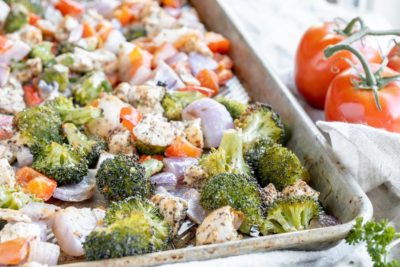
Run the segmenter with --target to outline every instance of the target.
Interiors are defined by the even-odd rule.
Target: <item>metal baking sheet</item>
[[[234,61],[236,73],[243,84],[252,100],[270,104],[279,113],[290,128],[291,136],[289,147],[298,155],[310,172],[311,176],[311,185],[321,193],[320,200],[327,212],[340,220],[342,224],[335,226],[290,233],[253,238],[219,244],[178,249],[143,255],[92,262],[80,262],[67,264],[71,266],[152,266],[169,263],[211,259],[250,253],[284,249],[300,249],[317,250],[332,246],[345,237],[351,228],[355,218],[361,216],[369,220],[372,216],[372,206],[368,198],[346,170],[340,164],[334,155],[328,143],[289,91],[273,72],[266,61],[262,60],[246,35],[246,31],[235,22],[235,17],[229,5],[229,0],[192,0],[192,4],[198,11],[202,20],[210,30],[222,33],[231,40],[232,46],[231,56]]]

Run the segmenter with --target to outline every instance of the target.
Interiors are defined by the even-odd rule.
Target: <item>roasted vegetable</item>
[[[270,106],[260,103],[256,103],[258,104],[253,104],[248,107],[245,113],[240,116],[239,119],[235,120],[235,126],[242,129],[243,135],[243,142],[245,146],[245,150],[247,150],[247,146],[261,138],[270,139],[274,142],[278,143],[282,143],[285,135],[284,131],[284,127],[278,114],[273,111]]]
[[[23,192],[21,188],[15,187],[10,187],[6,185],[1,185],[0,188],[0,208],[17,209],[19,209],[25,205],[30,202],[40,202],[41,200],[32,195]]]
[[[252,227],[257,227],[262,234],[267,234],[269,230],[269,224],[264,217],[264,212],[262,198],[262,192],[260,187],[254,178],[246,176],[242,174],[223,173],[213,177],[205,183],[202,189],[200,203],[202,207],[210,211],[228,205],[239,211],[243,212],[246,216],[244,221],[240,227],[240,231],[247,234],[252,230]]]
[[[68,88],[69,82],[69,69],[63,65],[59,64],[57,64],[50,67],[47,67],[41,75],[40,74],[39,86],[43,86],[40,84],[45,83],[45,85],[53,87],[55,91],[56,90],[63,92]]]
[[[267,146],[264,152],[260,156],[258,162],[256,159],[254,164],[252,165],[256,167],[254,170],[260,184],[263,187],[267,186],[269,183],[273,183],[278,190],[282,190],[285,186],[293,185],[298,179],[308,180],[309,176],[307,170],[305,170],[297,156],[291,151],[289,149],[278,144],[272,144],[271,146]],[[253,159],[258,157],[257,156],[253,156]]]
[[[63,124],[62,129],[67,139],[69,144],[75,149],[79,151],[86,159],[88,161],[88,165],[91,166],[95,165],[102,151],[106,149],[106,141],[99,139],[89,139],[86,135],[79,131],[79,130],[74,124],[70,123],[65,123],[67,124]]]
[[[28,108],[16,114],[15,119],[15,124],[21,135],[24,141],[30,146],[34,144],[40,143],[61,142],[63,139],[60,133],[60,129],[62,121],[59,115],[56,111],[49,107],[45,106],[38,106],[36,107]]]
[[[63,122],[69,122],[73,123],[77,125],[82,125],[92,120],[101,116],[101,109],[90,106],[82,107],[83,108],[75,107],[72,102],[72,99],[61,96],[54,99],[48,102],[47,105],[57,111],[60,115]]]
[[[250,174],[250,169],[244,160],[243,156],[241,131],[232,130],[228,130],[224,132],[221,143],[218,149],[212,149],[210,153],[204,156],[200,160],[200,166],[206,171],[209,176],[214,176],[218,174],[223,173],[229,172],[234,173]]]
[[[112,203],[108,209],[105,216],[106,227],[93,231],[85,240],[84,247],[86,258],[90,260],[95,260],[127,256],[138,255],[146,253],[155,252],[166,248],[171,238],[171,230],[169,224],[164,220],[157,207],[147,200],[138,198],[129,198],[123,201]]]
[[[247,110],[248,106],[248,104],[245,104],[233,99],[229,99],[224,97],[217,97],[217,99],[216,99],[220,104],[224,105],[230,114],[233,119],[237,119]]]
[[[251,168],[254,173],[255,177],[261,176],[258,172],[260,167],[263,163],[260,158],[265,154],[267,149],[273,145],[275,143],[271,140],[262,138],[257,140],[249,145],[246,150],[244,156],[246,162]]]
[[[72,89],[75,101],[82,105],[86,105],[99,97],[102,92],[111,92],[112,88],[106,76],[103,72],[99,71],[95,71],[87,74],[80,79],[76,85]]]
[[[162,161],[156,159],[150,158],[141,163],[145,170],[145,177],[150,177],[155,174],[159,172],[163,169],[164,165]]]
[[[142,25],[136,25],[134,24],[124,28],[124,35],[128,42],[136,39],[142,37],[146,36],[147,34],[145,27]]]
[[[164,116],[170,120],[182,120],[182,112],[185,107],[194,101],[204,97],[204,95],[199,92],[195,91],[173,91],[175,92],[168,91],[165,95],[161,103],[164,110]]]
[[[319,208],[318,204],[315,200],[310,197],[300,196],[302,197],[295,197],[281,198],[276,200],[268,209],[267,214],[267,218],[269,222],[273,225],[272,232],[275,233],[283,233],[302,230],[307,229],[309,225],[312,218],[318,216],[319,212]]]
[[[43,65],[47,65],[52,62],[55,58],[54,54],[52,53],[53,43],[44,41],[46,42],[43,42],[34,46],[31,51],[29,55],[32,58],[38,58],[42,61]]]
[[[79,183],[88,173],[88,167],[86,159],[76,150],[75,150],[70,146],[63,144],[63,145],[53,142],[43,146],[37,146],[33,147],[32,152],[34,158],[32,168],[56,180],[58,185],[72,184]]]
[[[19,30],[28,23],[29,17],[29,11],[24,5],[16,3],[11,5],[11,8],[4,23],[4,31],[7,33],[11,33],[15,32]]]
[[[120,154],[114,158],[105,160],[101,165],[96,176],[96,183],[99,190],[107,200],[121,200],[131,196],[143,197],[145,198],[150,196],[152,192],[152,189],[149,177],[145,177],[145,169],[137,162],[137,158],[133,156],[129,156]]]

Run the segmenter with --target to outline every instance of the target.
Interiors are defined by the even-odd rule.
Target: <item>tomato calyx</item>
[[[382,74],[384,68],[385,68],[387,61],[384,61],[377,71],[373,72],[364,56],[356,49],[347,44],[341,44],[330,46],[324,50],[324,55],[328,58],[337,52],[341,51],[346,50],[352,53],[360,61],[364,74],[360,73],[354,66],[353,68],[357,71],[358,80],[353,80],[353,86],[358,89],[365,90],[372,90],[373,92],[376,105],[379,111],[382,111],[378,93],[380,89],[384,88],[388,84],[394,81],[400,81],[400,74],[388,77],[383,77]]]

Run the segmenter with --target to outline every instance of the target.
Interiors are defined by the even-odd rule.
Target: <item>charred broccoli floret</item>
[[[258,163],[255,163],[256,168],[255,170],[256,176],[261,186],[264,187],[271,183],[279,190],[281,190],[285,187],[294,184],[297,180],[302,179],[308,179],[308,172],[305,170],[297,156],[291,151],[289,149],[278,144],[272,144],[271,146],[266,148],[263,154],[260,155]]]
[[[218,97],[216,100],[221,104],[225,106],[225,107],[228,111],[233,119],[237,119],[247,110],[248,106],[248,104],[245,104],[233,99],[229,99],[224,97]]]
[[[218,174],[228,172],[235,173],[250,174],[250,169],[244,160],[243,155],[241,131],[232,130],[228,130],[224,132],[220,145],[218,149],[212,149],[210,153],[202,157],[199,162],[201,167],[206,171],[209,176],[214,176]]]
[[[259,168],[259,166],[263,164],[261,160],[261,156],[265,154],[267,149],[275,143],[272,140],[268,139],[259,139],[252,143],[248,146],[244,156],[245,160],[247,163],[251,168],[256,178],[257,177],[261,176],[258,172]]]
[[[87,162],[81,154],[70,146],[63,144],[63,145],[53,142],[43,146],[37,146],[32,149],[32,153],[34,158],[32,167],[38,171],[46,175],[55,179],[59,185],[72,184],[79,183],[88,173],[88,167]]]
[[[42,62],[45,66],[46,65],[53,61],[55,58],[52,52],[53,44],[53,43],[44,41],[46,42],[43,42],[34,46],[31,51],[29,55],[32,58],[39,58]]]
[[[123,201],[112,203],[106,213],[105,221],[106,227],[102,229],[96,230],[89,235],[84,244],[85,254],[88,260],[95,260],[136,255],[162,250],[167,247],[171,237],[171,231],[170,227],[161,214],[156,206],[146,199],[134,198],[129,198]]]
[[[145,177],[145,170],[141,164],[137,162],[137,158],[133,156],[129,156],[120,154],[114,158],[105,160],[101,165],[96,176],[96,183],[99,190],[107,200],[116,201],[124,199],[131,196],[143,197],[144,198],[149,197],[152,193],[152,189],[149,177]]]
[[[98,139],[89,139],[85,134],[81,133],[75,125],[71,123],[65,123],[62,127],[64,133],[69,143],[74,149],[79,150],[81,154],[85,157],[88,162],[88,166],[92,166],[96,164],[100,155],[102,151],[106,149],[106,144],[104,140]]]
[[[242,129],[243,133],[243,142],[245,146],[245,150],[247,150],[247,146],[253,142],[261,138],[266,139],[270,139],[277,143],[282,143],[284,139],[284,127],[278,114],[272,111],[271,107],[265,104],[257,103],[258,104],[253,104],[248,107],[245,113],[242,114],[235,122],[235,126]]]
[[[82,105],[86,105],[100,97],[101,92],[111,92],[112,88],[104,72],[100,71],[89,73],[82,77],[78,82],[72,89],[75,101]]]
[[[28,23],[29,17],[29,11],[24,5],[17,3],[11,5],[11,8],[9,13],[8,14],[4,23],[4,31],[7,33],[11,33],[15,32],[19,30]]]
[[[164,116],[170,120],[182,120],[182,112],[185,107],[194,101],[200,99],[205,96],[199,92],[195,91],[175,91],[173,92],[167,92],[164,97],[161,103],[164,110]]]
[[[297,197],[281,198],[275,201],[268,209],[267,217],[268,221],[272,224],[272,233],[282,233],[303,230],[308,228],[310,223],[311,219],[319,215],[319,206],[317,202],[310,197],[300,196],[302,197]]]
[[[40,202],[41,200],[32,195],[26,193],[21,189],[17,187],[12,187],[5,185],[1,185],[0,188],[0,208],[15,209],[19,209],[23,207],[25,205],[30,202]]]
[[[50,86],[56,90],[63,92],[68,88],[69,82],[69,69],[63,65],[59,64],[49,67],[48,66],[40,76],[39,85],[40,86]]]
[[[155,174],[159,172],[163,169],[164,166],[162,161],[156,159],[150,158],[141,163],[145,170],[145,177],[150,177]]]
[[[246,216],[246,217],[239,230],[244,233],[249,233],[252,227],[258,227],[261,233],[266,234],[269,230],[269,226],[264,217],[264,212],[262,198],[262,192],[260,187],[254,178],[240,174],[224,173],[213,177],[205,183],[202,189],[200,203],[203,208],[211,211],[228,205],[239,211],[243,212]]]
[[[35,107],[29,108],[17,113],[14,119],[15,124],[21,135],[24,141],[30,146],[37,143],[62,142],[63,139],[61,135],[60,130],[62,122],[58,112],[49,107],[45,106],[37,106]]]
[[[69,122],[73,123],[77,125],[82,125],[88,122],[93,119],[97,118],[101,116],[101,109],[90,106],[80,108],[73,105],[72,99],[61,96],[48,102],[47,105],[57,111],[60,115],[63,122]]]

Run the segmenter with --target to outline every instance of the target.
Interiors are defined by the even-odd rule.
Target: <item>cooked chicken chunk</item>
[[[314,198],[317,201],[320,193],[309,186],[305,181],[299,180],[294,184],[290,186],[285,187],[282,191],[282,195],[285,197],[290,196],[306,196]]]
[[[0,219],[9,222],[22,222],[29,223],[32,221],[30,217],[19,210],[7,209],[0,209]]]
[[[18,112],[23,110],[26,106],[23,97],[24,93],[21,85],[16,79],[11,77],[6,84],[1,88],[0,89],[0,113],[11,114],[15,114]]]
[[[207,174],[199,165],[195,164],[185,169],[183,182],[187,185],[194,188],[198,189],[201,188],[204,183],[208,178]]]
[[[114,131],[111,135],[108,140],[108,144],[109,152],[113,154],[120,154],[118,153],[127,154],[132,154],[135,152],[135,148],[130,131],[124,128],[122,128]]]
[[[186,200],[177,197],[158,194],[152,197],[151,201],[156,204],[159,208],[165,219],[172,227],[173,231],[173,236],[175,236],[184,219],[185,219],[188,208],[188,204]]]
[[[43,235],[43,228],[38,225],[38,224],[22,222],[17,222],[15,223],[7,223],[4,227],[0,232],[0,242],[6,242],[4,241],[12,240],[18,238],[27,238],[33,240],[40,240]]]
[[[264,202],[267,206],[272,204],[281,194],[275,187],[271,182],[270,184],[263,188],[264,196]]]
[[[14,33],[10,34],[7,35],[8,38],[12,40],[18,40],[22,41],[32,47],[42,42],[43,40],[42,32],[37,28],[28,24],[28,25],[25,26],[20,30]]]
[[[186,138],[190,143],[199,148],[203,148],[204,144],[203,133],[201,129],[201,120],[200,118],[192,120],[186,121],[185,122],[185,129],[184,131]]]
[[[35,58],[31,59],[28,59],[25,64],[27,65],[20,70],[13,71],[13,75],[21,82],[26,82],[30,80],[35,76],[39,75],[42,71],[42,62],[40,58]]]
[[[16,182],[16,180],[15,173],[13,169],[6,158],[2,158],[1,160],[0,158],[0,185],[8,185],[12,187],[15,186]]]
[[[241,239],[241,237],[237,231],[244,219],[244,214],[235,210],[229,206],[225,206],[216,210],[209,214],[198,228],[196,232],[196,245],[202,245],[220,243]]]

